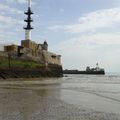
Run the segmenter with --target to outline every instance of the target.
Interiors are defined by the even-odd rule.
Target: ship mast
[[[28,9],[25,13],[24,11],[24,14],[27,15],[27,19],[25,20],[24,20],[27,24],[28,25],[24,28],[25,30],[25,40],[31,40],[31,30],[34,28],[31,26],[31,22],[33,22],[32,17],[31,19],[31,15],[34,13],[31,11],[31,0],[28,0]]]

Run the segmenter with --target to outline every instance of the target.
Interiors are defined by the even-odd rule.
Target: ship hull
[[[106,73],[103,71],[76,71],[72,70],[74,71],[70,70],[65,70],[64,69],[63,74],[83,74],[96,75],[104,75]]]

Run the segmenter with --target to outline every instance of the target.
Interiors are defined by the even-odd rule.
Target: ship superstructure
[[[104,69],[99,67],[98,64],[99,63],[97,63],[95,68],[91,68],[88,66],[87,65],[86,70],[82,71],[76,70],[67,70],[67,69],[62,72],[65,74],[85,74],[98,75],[104,75],[105,74],[105,70]]]

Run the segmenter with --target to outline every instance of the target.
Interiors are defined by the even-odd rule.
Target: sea
[[[64,75],[64,77],[60,78],[41,78],[19,79],[15,79],[0,81],[0,120],[120,120],[120,76],[119,72],[118,74],[108,73],[110,74],[102,75]]]

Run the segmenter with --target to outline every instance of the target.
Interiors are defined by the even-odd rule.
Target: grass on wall
[[[40,68],[45,66],[42,64],[37,63],[33,61],[28,61],[20,60],[10,59],[10,68]],[[9,59],[7,58],[0,57],[0,69],[4,69],[9,68]]]

